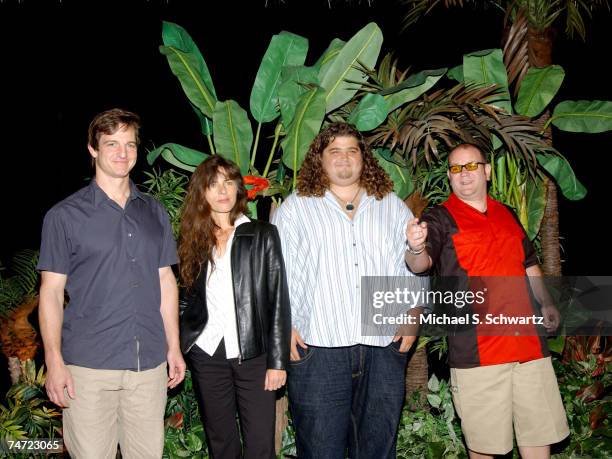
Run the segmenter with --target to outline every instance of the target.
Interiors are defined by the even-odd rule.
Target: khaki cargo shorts
[[[550,357],[522,363],[517,362],[464,369],[451,368],[451,389],[456,410],[461,420],[461,427],[469,449],[484,454],[505,454],[513,449],[513,426],[518,446],[544,446],[559,442],[569,434],[567,420]]]

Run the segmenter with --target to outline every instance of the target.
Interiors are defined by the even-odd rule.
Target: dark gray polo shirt
[[[159,268],[177,264],[176,246],[166,210],[156,199],[142,193],[130,182],[130,196],[124,209],[110,199],[93,179],[90,184],[54,206],[46,215],[44,221],[38,270],[67,274],[66,290],[70,300],[65,309],[62,332],[62,352],[65,363],[96,369],[124,369],[140,371],[154,368],[166,360],[166,341],[160,309],[161,302]]]

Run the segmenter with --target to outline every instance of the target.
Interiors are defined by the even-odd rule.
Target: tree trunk
[[[282,445],[282,436],[284,431],[288,424],[288,418],[286,413],[288,409],[288,399],[286,394],[280,398],[276,400],[276,415],[275,438],[275,447],[276,455],[279,455]]]
[[[557,193],[556,184],[550,178],[546,177],[544,182],[546,187],[546,205],[540,229],[543,265],[542,266],[544,275],[551,276],[561,276],[561,263],[559,237],[559,219]],[[547,29],[541,32],[530,27],[527,34],[529,63],[532,67],[540,68],[548,66],[552,64],[552,49],[554,36],[552,29]],[[545,134],[548,142],[552,145],[552,133],[549,127]],[[546,120],[550,116],[549,110],[543,116]]]
[[[288,399],[285,391],[284,395],[276,401],[276,413],[275,436],[275,447],[276,455],[279,455],[282,445],[282,436],[288,424],[287,409],[288,411]],[[269,214],[269,220],[271,221],[273,215],[277,208],[276,204],[272,202]]]
[[[405,380],[406,385],[405,394],[409,400],[414,392],[418,390],[420,399],[419,407],[415,407],[411,406],[410,409],[416,409],[425,406],[427,390],[428,374],[428,367],[427,352],[425,347],[414,351],[408,362]],[[429,201],[421,197],[419,192],[415,190],[404,202],[411,210],[414,216],[420,218],[423,212],[427,207]],[[418,339],[415,345],[418,346]]]
[[[8,365],[11,382],[12,386],[13,385],[18,383],[21,375],[21,365],[20,360],[16,357],[8,357]]]
[[[419,398],[416,406],[408,405],[411,410],[422,408],[426,405],[426,401],[428,377],[428,363],[426,346],[416,350],[409,359],[405,382],[406,382],[406,386],[405,395],[407,400],[411,401],[413,393],[418,391]],[[419,343],[417,342],[415,346]]]

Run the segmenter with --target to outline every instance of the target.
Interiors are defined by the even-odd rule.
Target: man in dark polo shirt
[[[487,185],[492,170],[486,156],[476,145],[462,144],[450,151],[448,176],[452,191],[447,201],[425,213],[420,223],[416,218],[408,224],[406,261],[413,272],[422,272],[434,267],[438,275],[475,281],[487,286],[485,310],[495,318],[542,316],[546,331],[555,330],[559,323],[559,314],[543,287],[536,254],[517,217],[510,209],[488,196]],[[538,333],[535,325],[524,325],[510,329],[502,325],[488,325],[482,317],[471,332],[449,337],[449,360],[453,398],[471,458],[488,458],[511,451],[513,447],[513,427],[522,458],[550,458],[550,445],[560,441],[569,434],[566,417],[545,340]],[[529,295],[529,283],[542,310],[534,311]]]
[[[131,112],[114,109],[98,114],[89,126],[88,148],[95,165],[95,178],[85,187],[54,206],[44,218],[39,266],[42,276],[40,295],[39,318],[47,368],[46,388],[51,401],[63,408],[63,435],[69,453],[75,458],[115,458],[118,442],[124,458],[161,458],[163,450],[163,424],[167,387],[173,388],[184,379],[185,365],[179,348],[177,286],[171,267],[177,260],[175,243],[167,213],[158,201],[138,191],[128,176],[137,159],[139,117]],[[70,298],[64,311],[65,290]]]

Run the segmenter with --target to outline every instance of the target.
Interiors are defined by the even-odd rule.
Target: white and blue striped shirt
[[[361,328],[361,276],[413,276],[405,264],[405,244],[407,223],[412,217],[411,210],[392,192],[379,201],[369,195],[363,195],[351,221],[332,194],[328,190],[324,197],[300,197],[295,193],[289,196],[275,212],[272,221],[279,229],[288,280],[292,313],[292,323],[306,343],[317,346],[338,347],[359,344],[386,346],[391,342],[391,336],[363,336]]]

